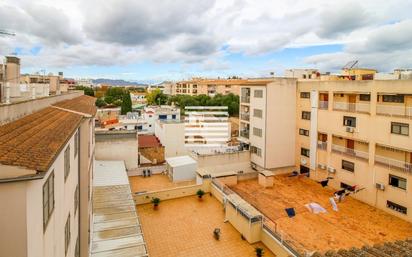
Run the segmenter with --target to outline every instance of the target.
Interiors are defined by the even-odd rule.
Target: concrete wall
[[[72,91],[65,94],[45,97],[34,100],[28,100],[14,103],[6,105],[0,105],[0,125],[7,123],[20,118],[27,115],[61,101],[74,98],[83,95],[83,91]]]
[[[138,168],[138,148],[137,133],[130,131],[100,131],[96,133],[95,156],[95,160],[120,160],[125,161],[126,166],[126,170]]]
[[[165,158],[178,156],[187,155],[187,151],[185,147],[184,123],[162,123],[158,120],[155,124],[155,134],[159,139],[161,143],[165,148]]]
[[[201,169],[206,170],[209,174],[213,175],[217,175],[220,173],[226,173],[231,171],[238,172],[238,171],[249,172],[250,170],[250,151],[242,151],[240,152],[228,153],[205,155],[190,154],[198,163],[198,168]]]

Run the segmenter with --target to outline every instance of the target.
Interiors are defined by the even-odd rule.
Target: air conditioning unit
[[[329,173],[334,174],[336,173],[336,169],[330,166],[327,168],[327,169]]]
[[[318,164],[318,168],[324,170],[326,169],[326,166],[322,164]]]
[[[385,189],[385,185],[381,183],[376,183],[376,187],[379,191],[380,190],[384,191]]]
[[[346,132],[353,133],[355,132],[355,128],[353,127],[347,126],[346,128]]]
[[[303,158],[301,158],[301,163],[302,165],[306,165],[307,164],[307,160]]]

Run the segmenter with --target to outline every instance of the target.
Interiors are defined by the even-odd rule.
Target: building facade
[[[196,78],[186,81],[181,81],[176,83],[175,87],[173,87],[172,94],[175,95],[199,95],[204,94],[212,97],[218,94],[226,95],[232,93],[236,95],[239,95],[241,85],[246,82],[246,80],[240,79],[209,79]]]
[[[92,219],[91,210],[91,190],[94,161],[94,115],[96,110],[94,106],[94,97],[81,96],[75,98],[59,102],[15,120],[0,126],[0,139],[2,143],[0,147],[0,202],[2,206],[0,218],[0,256],[89,256],[91,225]],[[19,108],[19,104],[15,104],[14,108]]]

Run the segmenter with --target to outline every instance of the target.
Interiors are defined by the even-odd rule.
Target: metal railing
[[[370,104],[368,103],[357,103],[339,102],[335,101],[333,104],[333,109],[336,110],[351,112],[366,113],[370,113]]]
[[[334,144],[332,144],[332,151],[338,153],[340,153],[344,155],[356,158],[367,160],[369,159],[369,153],[367,152],[357,150],[349,148]]]
[[[241,102],[244,103],[250,103],[250,96],[241,96]]]
[[[412,107],[410,106],[405,106],[389,105],[377,104],[376,111],[377,114],[380,115],[385,115],[399,117],[403,117],[412,118]]]
[[[318,149],[325,150],[327,150],[327,143],[328,142],[318,141],[317,145]]]
[[[321,109],[326,109],[327,111],[329,104],[329,102],[327,101],[319,101],[319,103],[318,108]]]
[[[244,120],[249,121],[250,119],[250,114],[248,113],[241,113],[240,116],[242,120]]]
[[[389,169],[399,170],[404,172],[411,173],[412,173],[412,164],[406,162],[377,155],[375,155],[375,164],[377,164],[388,168]]]

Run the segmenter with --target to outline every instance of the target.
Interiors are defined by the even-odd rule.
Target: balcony
[[[327,101],[319,101],[319,103],[318,108],[321,109],[327,110],[328,108],[329,102]]]
[[[341,102],[335,101],[333,104],[333,108],[334,110],[350,112],[359,113],[370,113],[370,104],[368,103],[355,103]]]
[[[392,170],[396,170],[405,172],[410,173],[412,174],[412,164],[410,163],[389,158],[383,156],[375,155],[375,164],[378,165],[386,167],[388,169]]]
[[[376,113],[379,115],[384,115],[388,116],[401,117],[412,118],[412,106],[392,105],[377,104],[377,106]]]
[[[241,120],[249,121],[250,119],[250,114],[248,113],[241,113],[240,116]]]
[[[249,139],[249,130],[242,130],[241,129],[240,134],[241,137]]]
[[[332,144],[332,152],[339,153],[347,156],[352,157],[359,159],[368,160],[369,158],[369,153],[353,149],[338,145],[334,144]]]
[[[250,103],[250,96],[241,96],[241,102],[244,103]]]
[[[317,148],[321,150],[325,150],[326,152],[327,148],[327,142],[319,141],[318,140],[317,147]]]

